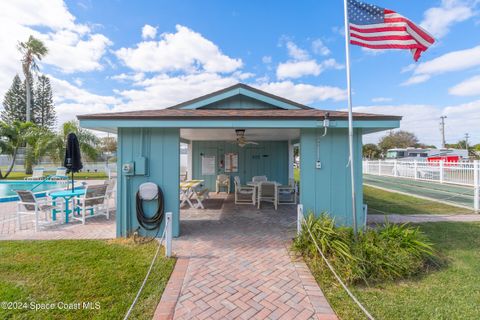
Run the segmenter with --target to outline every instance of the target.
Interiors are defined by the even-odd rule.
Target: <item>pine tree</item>
[[[55,125],[56,121],[56,115],[54,107],[52,89],[50,81],[48,77],[44,75],[40,75],[37,81],[34,93],[34,103],[32,103],[33,109],[33,119],[35,123],[41,127],[46,128],[51,128]]]
[[[25,122],[26,118],[26,99],[25,86],[22,82],[18,74],[13,78],[11,87],[9,88],[4,97],[3,104],[4,110],[2,110],[1,115],[2,120],[6,122],[11,124],[15,121]]]

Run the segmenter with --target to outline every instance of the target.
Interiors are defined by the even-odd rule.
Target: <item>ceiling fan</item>
[[[249,144],[255,145],[259,145],[258,144],[257,142],[247,140],[245,136],[245,129],[236,129],[235,132],[237,137],[236,140],[238,146],[243,147],[244,147]]]

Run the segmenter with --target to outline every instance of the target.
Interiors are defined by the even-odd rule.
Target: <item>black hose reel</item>
[[[136,214],[139,225],[144,229],[150,231],[157,230],[157,234],[154,238],[158,237],[159,230],[164,217],[164,198],[162,190],[159,186],[152,182],[148,182],[140,185],[138,190],[136,194]],[[157,209],[154,215],[150,217],[145,215],[143,207],[143,201],[152,201],[156,199],[157,201]]]

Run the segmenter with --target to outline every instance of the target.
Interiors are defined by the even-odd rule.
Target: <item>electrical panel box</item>
[[[146,157],[141,156],[135,158],[135,175],[148,175],[148,162]]]
[[[134,162],[129,162],[122,164],[122,173],[125,175],[134,175],[135,171],[135,166]]]

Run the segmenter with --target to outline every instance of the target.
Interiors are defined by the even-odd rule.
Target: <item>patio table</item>
[[[52,201],[55,206],[55,199],[59,198],[63,198],[65,201],[65,223],[68,223],[68,216],[71,210],[72,212],[74,208],[72,206],[72,210],[69,209],[69,204],[70,200],[75,198],[76,197],[81,196],[85,194],[85,189],[74,189],[73,191],[71,190],[65,190],[53,192],[49,195],[52,197]],[[56,220],[56,216],[57,210],[53,208],[52,215],[52,220]],[[71,204],[74,205],[74,203]]]
[[[198,202],[201,206],[201,201],[197,194],[196,189],[194,189],[204,182],[204,180],[187,180],[185,181],[180,182],[180,198],[181,202],[180,207],[186,202],[190,205],[191,208],[196,208],[191,201],[192,197],[193,198],[198,201]]]

